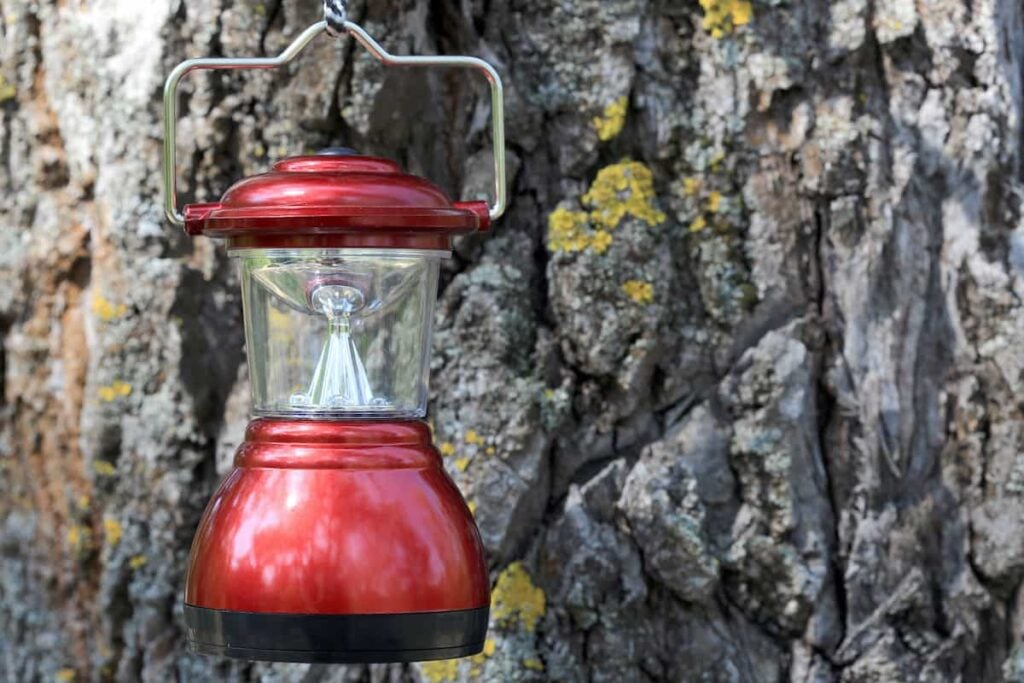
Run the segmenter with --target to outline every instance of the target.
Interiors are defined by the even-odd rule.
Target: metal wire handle
[[[316,37],[328,28],[326,21],[320,21],[306,29],[283,51],[276,57],[256,58],[203,58],[187,60],[178,65],[167,78],[164,89],[164,134],[163,157],[164,211],[168,220],[178,226],[184,225],[184,215],[178,210],[176,186],[177,90],[181,78],[194,70],[240,69],[262,69],[275,68],[289,63]],[[494,167],[494,201],[489,206],[490,219],[495,220],[505,212],[507,199],[503,93],[503,88],[500,76],[490,64],[478,58],[466,56],[396,56],[389,53],[357,24],[345,20],[344,28],[379,61],[388,66],[444,67],[465,67],[477,69],[484,74],[490,85],[492,112],[491,120]]]

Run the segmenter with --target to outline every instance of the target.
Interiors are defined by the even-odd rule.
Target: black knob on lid
[[[340,146],[336,146],[332,147],[328,147],[317,150],[316,155],[321,156],[359,156],[359,153],[355,150],[351,148]]]

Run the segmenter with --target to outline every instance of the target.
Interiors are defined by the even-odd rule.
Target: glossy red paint
[[[236,453],[235,468],[223,482],[204,513],[192,547],[186,583],[186,604],[233,611],[315,614],[374,614],[467,609],[489,605],[489,587],[481,542],[473,518],[457,488],[445,472],[424,422],[330,421],[258,419],[250,423],[245,440]]]
[[[231,247],[384,247],[430,249],[449,249],[451,237],[490,227],[486,202],[451,202],[439,188],[425,179],[403,173],[398,165],[391,161],[374,157],[318,155],[292,157],[276,163],[271,172],[243,179],[233,185],[217,203],[187,205],[184,212],[187,232],[228,239]]]

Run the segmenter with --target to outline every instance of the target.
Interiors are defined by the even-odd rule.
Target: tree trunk
[[[511,211],[486,237],[462,238],[444,274],[436,323],[430,416],[451,473],[475,509],[495,581],[490,641],[477,658],[424,665],[340,667],[218,661],[186,652],[181,629],[183,572],[192,532],[249,419],[238,282],[222,245],[183,236],[163,220],[160,200],[161,85],[173,65],[190,56],[276,54],[320,14],[319,2],[173,0],[167,3],[0,0],[0,335],[3,341],[0,417],[0,677],[7,681],[199,680],[1024,681],[1024,303],[1023,139],[1024,19],[1017,0],[700,0],[355,2],[351,16],[394,53],[475,53],[495,63],[507,84]],[[276,71],[190,76],[179,132],[183,200],[208,200],[281,157],[335,144],[389,157],[466,199],[486,194],[490,171],[487,89],[465,73],[387,71],[348,39],[319,38],[292,66]]]

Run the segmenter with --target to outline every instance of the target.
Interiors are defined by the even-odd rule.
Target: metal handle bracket
[[[289,63],[316,37],[327,30],[327,22],[320,21],[306,29],[283,51],[276,57],[254,58],[201,58],[184,61],[172,70],[165,83],[164,92],[164,135],[163,158],[164,208],[167,219],[178,226],[184,225],[185,220],[177,205],[177,172],[176,155],[178,88],[180,81],[185,75],[197,70],[240,69],[266,69],[279,67]],[[344,25],[346,31],[379,61],[387,66],[438,67],[455,67],[472,68],[482,72],[489,82],[492,108],[491,117],[494,170],[494,200],[489,206],[490,219],[496,221],[506,210],[506,173],[503,88],[500,76],[492,66],[482,59],[466,56],[396,56],[389,53],[357,24],[347,21]]]

